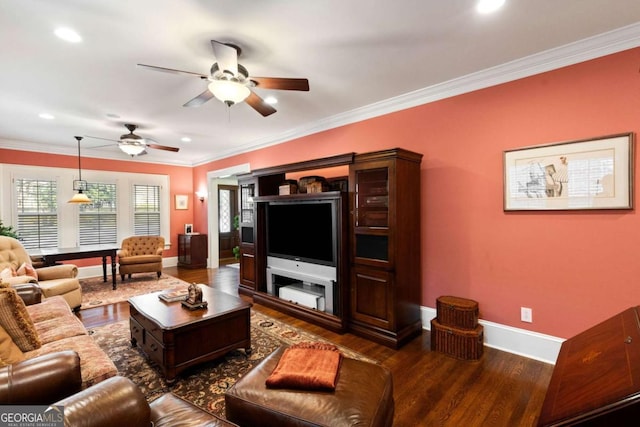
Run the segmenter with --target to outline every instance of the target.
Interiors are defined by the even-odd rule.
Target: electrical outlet
[[[521,307],[521,321],[524,322],[532,323],[532,309],[530,308],[525,307]]]

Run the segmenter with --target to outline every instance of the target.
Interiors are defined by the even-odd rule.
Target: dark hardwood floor
[[[390,369],[393,373],[395,405],[395,426],[503,426],[508,427],[535,426],[554,366],[486,347],[482,358],[478,361],[461,361],[430,350],[430,335],[427,331],[400,349],[394,350],[348,333],[340,335],[255,303],[253,309],[371,357]],[[218,269],[180,269],[176,267],[163,269],[165,273],[189,282],[204,283],[228,292],[237,293],[238,283],[238,270],[225,266]],[[128,318],[128,302],[80,311],[78,315],[86,327],[93,327]]]

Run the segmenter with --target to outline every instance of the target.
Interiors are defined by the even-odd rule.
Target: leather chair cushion
[[[119,265],[139,264],[146,263],[157,263],[162,262],[162,255],[134,255],[136,256],[123,257],[119,257]]]
[[[206,426],[210,427],[223,426],[234,426],[236,425],[216,417],[204,411],[172,394],[168,393],[150,403],[151,413],[151,419],[154,427],[171,427],[179,425],[185,427],[195,427]]]
[[[240,425],[315,426],[351,425],[368,426],[391,426],[393,422],[394,407],[392,378],[389,370],[379,365],[344,357],[341,363],[338,380],[335,391],[331,392],[282,389],[268,389],[264,383],[275,367],[285,349],[279,348],[237,382],[225,395],[225,409],[227,419]]]

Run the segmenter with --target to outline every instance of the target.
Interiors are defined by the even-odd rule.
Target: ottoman
[[[336,389],[332,391],[311,391],[287,389],[268,389],[264,383],[276,366],[286,347],[280,347],[250,371],[225,393],[225,413],[228,420],[241,426],[257,426],[261,425],[284,426],[392,426],[394,413],[393,387],[391,373],[387,368],[371,363],[343,357],[340,367]]]

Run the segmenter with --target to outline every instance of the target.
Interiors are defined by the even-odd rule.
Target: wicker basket
[[[475,328],[471,330],[442,325],[438,320],[434,319],[431,322],[431,350],[443,353],[456,358],[464,360],[477,360],[481,358],[483,354],[483,326],[478,324]]]
[[[478,325],[478,321],[479,311],[477,302],[469,299],[451,296],[441,296],[436,300],[437,318],[438,322],[444,326],[450,326],[463,329],[475,329]]]

